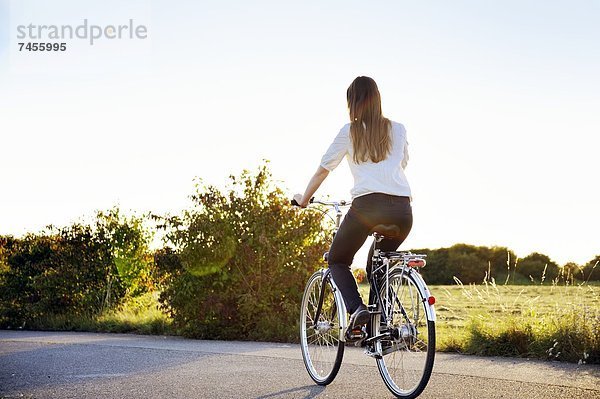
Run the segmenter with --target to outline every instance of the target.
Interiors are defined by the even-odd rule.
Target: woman
[[[384,251],[395,251],[411,231],[412,224],[411,191],[404,172],[408,159],[406,132],[402,124],[391,121],[382,115],[381,100],[378,88],[374,80],[364,76],[358,76],[347,89],[347,102],[351,122],[342,128],[321,160],[320,166],[310,181],[303,195],[297,194],[293,197],[300,206],[306,207],[310,199],[331,171],[337,167],[345,155],[355,182],[351,192],[353,200],[350,208],[335,236],[329,252],[328,263],[333,279],[341,292],[348,311],[351,315],[349,328],[353,329],[369,321],[369,313],[360,296],[358,288],[350,269],[353,257],[376,226],[387,225],[386,238],[377,246]],[[368,257],[367,272],[370,273],[372,249]]]

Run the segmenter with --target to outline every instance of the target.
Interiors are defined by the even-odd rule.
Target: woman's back
[[[330,171],[336,168],[342,160],[346,156],[352,174],[354,178],[354,185],[351,191],[352,198],[372,193],[383,193],[393,195],[410,197],[411,193],[409,185],[403,170],[406,166],[408,158],[406,131],[403,125],[391,120],[390,151],[385,159],[376,163],[369,160],[362,162],[355,162],[353,145],[350,135],[350,123],[344,125],[321,160],[321,166]]]

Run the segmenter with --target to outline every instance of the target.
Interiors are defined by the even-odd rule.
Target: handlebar
[[[294,199],[291,200],[291,205],[294,206],[300,206],[296,200]],[[313,197],[309,200],[309,204],[313,203],[314,201],[314,197]]]
[[[336,219],[333,219],[327,212],[323,212],[332,219],[336,225],[336,229],[340,227],[341,219],[343,214],[340,208],[351,205],[351,202],[343,200],[338,201],[340,202],[334,201],[327,201],[315,200],[314,197],[309,200],[309,204],[318,204],[323,205],[334,208],[336,215]],[[292,199],[290,203],[294,206],[299,206],[296,200]]]
[[[344,200],[340,200],[339,202],[335,201],[325,201],[317,200],[313,197],[309,200],[309,204],[318,204],[327,206],[331,206],[337,209],[338,207],[343,206],[349,206],[352,204]],[[300,206],[296,200],[292,198],[291,202],[291,206]]]
[[[316,201],[315,202],[313,197],[311,200],[311,203],[314,203],[323,205],[336,207],[337,206],[349,206],[352,204],[344,200],[340,200],[339,202],[334,201],[330,202],[326,201],[319,201],[321,200]]]

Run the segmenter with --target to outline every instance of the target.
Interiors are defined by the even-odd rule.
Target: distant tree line
[[[161,309],[169,315],[180,333],[197,338],[293,340],[297,333],[299,305],[307,278],[315,270],[324,265],[320,257],[328,248],[332,227],[324,223],[321,212],[293,208],[286,193],[275,185],[265,164],[255,174],[245,171],[238,177],[230,176],[228,189],[220,189],[198,183],[192,196],[190,208],[175,216],[167,215],[124,216],[118,208],[96,214],[93,222],[73,224],[63,228],[49,227],[41,232],[20,237],[0,236],[0,328],[25,328],[32,323],[54,315],[97,316],[147,292],[159,292]],[[464,283],[480,283],[485,280],[511,284],[600,281],[600,255],[584,265],[570,264],[559,266],[546,255],[535,253],[519,260],[508,248],[458,244],[449,248],[412,250],[428,254],[427,265],[422,271],[429,284],[455,284],[455,277]],[[152,238],[159,230],[165,234],[163,248],[151,250]]]
[[[498,284],[555,284],[561,282],[579,282],[600,281],[600,254],[584,265],[579,265],[571,262],[561,266],[554,262],[546,255],[535,252],[523,258],[518,258],[513,251],[505,247],[494,247],[476,246],[465,244],[457,244],[448,248],[432,249],[413,249],[412,252],[427,254],[427,266],[421,270],[428,284],[455,284],[457,278],[463,283],[481,283],[485,280],[489,282],[493,280]]]

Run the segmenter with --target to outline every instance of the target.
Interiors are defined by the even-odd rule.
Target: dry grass
[[[600,363],[600,286],[585,283],[577,285],[498,285],[492,280],[480,285],[464,285],[457,279],[457,284],[450,286],[429,286],[431,292],[436,298],[437,328],[437,350],[486,355],[533,357],[585,363]],[[362,294],[367,294],[367,285],[361,285]]]
[[[70,331],[86,331],[147,334],[157,335],[174,333],[172,326],[172,320],[158,308],[158,292],[145,294],[129,300],[117,309],[105,312],[98,316],[86,315],[52,315],[36,320],[25,328],[31,329]]]

